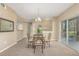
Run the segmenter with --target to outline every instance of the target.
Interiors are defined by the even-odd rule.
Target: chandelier
[[[34,20],[37,22],[41,22],[43,20],[39,17],[38,17]]]
[[[42,20],[39,15],[39,7],[37,10],[37,18],[35,18],[35,22],[41,22]]]

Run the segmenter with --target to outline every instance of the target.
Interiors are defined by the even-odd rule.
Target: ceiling
[[[59,15],[65,11],[66,10],[74,4],[71,3],[8,3],[7,5],[11,8],[19,15],[25,18],[30,21],[31,20],[39,16],[39,17],[44,18],[48,18],[55,17]]]

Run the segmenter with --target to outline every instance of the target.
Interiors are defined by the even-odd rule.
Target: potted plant
[[[42,33],[42,28],[40,24],[37,29],[37,33]]]

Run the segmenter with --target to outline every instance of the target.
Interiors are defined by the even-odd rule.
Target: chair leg
[[[50,40],[49,42],[49,48],[50,46]]]
[[[29,49],[29,45],[28,43],[28,47]]]
[[[43,54],[43,50],[44,46],[42,44],[41,50],[42,48],[42,52]]]
[[[34,50],[34,52],[35,54],[36,46],[33,46]]]
[[[45,43],[43,47],[45,50]]]

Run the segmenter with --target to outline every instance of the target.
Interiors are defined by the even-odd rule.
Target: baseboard
[[[0,53],[6,50],[16,44],[18,43],[16,42],[12,44],[1,50]]]
[[[27,38],[24,37],[19,40],[16,41],[18,42],[22,40]]]

